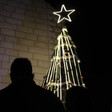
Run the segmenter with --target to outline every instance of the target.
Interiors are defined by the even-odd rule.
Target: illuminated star
[[[61,10],[56,12],[54,12],[52,13],[58,16],[59,16],[57,23],[59,23],[63,21],[64,20],[66,20],[70,22],[72,21],[70,17],[70,13],[71,15],[75,10],[76,9],[66,10],[64,3],[61,7]]]

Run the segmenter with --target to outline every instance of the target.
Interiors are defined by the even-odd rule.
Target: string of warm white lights
[[[69,56],[69,62],[72,74],[73,81],[74,85],[76,85],[75,80],[73,74],[73,68],[72,67],[70,57],[71,59],[70,53]],[[69,47],[67,45],[67,49],[69,52]],[[67,38],[66,41],[67,43]],[[70,45],[70,47],[71,47],[71,46]]]
[[[83,80],[80,67],[80,61],[76,53],[76,47],[70,36],[68,34],[67,28],[63,28],[61,34],[57,37],[58,42],[54,49],[54,52],[51,58],[51,62],[50,67],[49,67],[47,76],[44,77],[43,85],[42,86],[47,89],[51,91],[59,97],[61,101],[64,101],[64,92],[73,86],[81,86],[85,87],[85,83],[84,85]],[[72,14],[75,10],[76,9],[66,10],[65,5],[62,5],[61,10],[53,13],[59,17],[57,23],[59,23],[63,21],[63,20],[67,20],[67,21],[71,22],[70,14]],[[64,13],[64,17],[63,15]]]
[[[78,73],[76,63],[74,56],[73,59],[75,67],[76,75],[78,83],[78,86],[80,86],[80,85],[78,77]],[[74,54],[72,48],[71,50],[71,46],[70,48],[72,55]],[[69,39],[68,42],[70,45]]]
[[[43,84],[43,88],[44,87],[49,90],[52,91],[53,91],[53,93],[57,95],[60,99],[60,100],[64,100],[63,99],[64,90],[66,90],[73,86],[83,86],[84,88],[85,84],[83,82],[81,72],[79,62],[80,64],[80,61],[74,51],[75,49],[76,48],[72,46],[75,44],[71,44],[71,42],[70,38],[65,38],[63,37],[65,36],[67,37],[67,29],[63,28],[65,29],[62,29],[62,33],[58,36],[58,43],[56,49],[55,47],[55,51],[51,59],[51,62],[50,67],[48,71],[48,73],[45,80]],[[67,51],[67,52],[64,51],[68,50]]]

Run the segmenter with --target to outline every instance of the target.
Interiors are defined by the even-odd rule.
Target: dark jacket
[[[0,90],[0,112],[7,112],[5,111],[14,112],[64,112],[64,110],[63,106],[61,102],[54,94],[47,90],[36,85],[34,81],[29,81],[31,82],[14,83],[13,85],[13,83],[9,85],[9,86],[2,90]]]

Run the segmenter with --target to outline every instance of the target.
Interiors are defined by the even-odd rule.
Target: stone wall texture
[[[25,57],[29,59],[31,61],[33,69],[34,76],[34,80],[36,84],[41,85],[43,80],[43,75],[44,77],[47,73],[48,68],[50,64],[50,58],[54,50],[54,48],[57,42],[57,36],[60,34],[61,30],[61,25],[57,25],[57,18],[52,13],[54,10],[52,6],[43,0],[0,0],[0,89],[2,89],[11,83],[10,76],[10,66],[13,60],[18,57]]]

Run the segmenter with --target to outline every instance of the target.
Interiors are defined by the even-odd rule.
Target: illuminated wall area
[[[43,0],[0,0],[0,89],[1,89],[5,87],[11,83],[10,76],[10,66],[13,60],[17,57],[26,57],[31,61],[33,68],[33,73],[35,74],[34,78],[35,82],[39,85],[41,85],[43,80],[43,76],[45,76],[46,75],[49,64],[50,58],[54,50],[55,49],[53,49],[57,42],[57,37],[59,33],[61,30],[61,26],[56,23],[57,19],[52,13],[54,10],[50,5]]]

